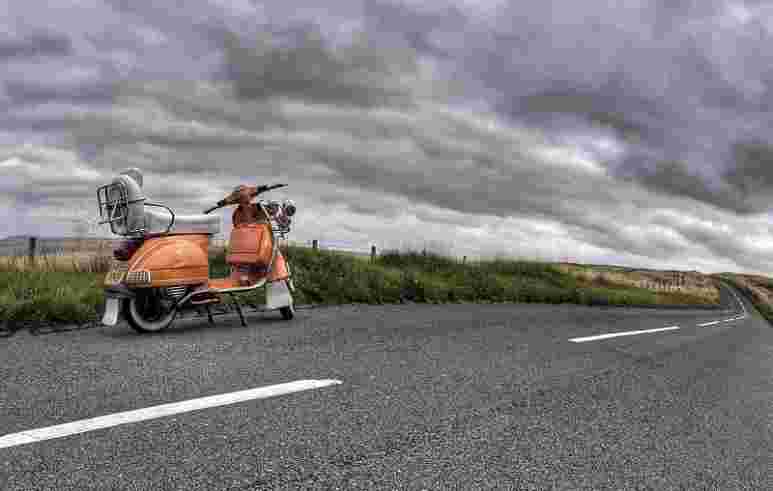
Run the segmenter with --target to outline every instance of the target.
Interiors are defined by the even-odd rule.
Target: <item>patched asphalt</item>
[[[0,435],[166,403],[304,379],[340,379],[342,385],[192,412],[19,446],[0,449],[0,490],[133,489],[555,489],[568,490],[773,489],[770,419],[773,414],[773,330],[747,302],[748,318],[702,328],[698,324],[737,315],[735,301],[724,291],[725,310],[668,310],[501,304],[342,306],[297,311],[294,321],[282,321],[278,312],[248,314],[249,327],[242,327],[236,316],[222,316],[213,327],[204,319],[186,319],[161,334],[139,335],[125,325],[34,336],[25,330],[0,342]],[[678,330],[581,343],[569,342],[572,337],[675,326]]]

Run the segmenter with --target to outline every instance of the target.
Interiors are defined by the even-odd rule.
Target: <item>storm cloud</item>
[[[766,50],[773,13],[762,4],[710,1],[697,3],[645,2],[567,4],[563,2],[482,2],[344,1],[322,7],[311,2],[197,2],[184,9],[169,9],[151,1],[113,1],[69,6],[13,5],[18,25],[5,26],[13,35],[0,42],[0,105],[7,114],[0,123],[0,177],[7,215],[24,217],[8,224],[8,235],[53,228],[50,216],[76,215],[85,219],[96,187],[127,166],[143,169],[147,196],[190,214],[213,204],[238,183],[290,182],[276,197],[293,197],[299,203],[295,239],[336,238],[367,247],[373,242],[382,247],[428,243],[458,255],[508,255],[687,269],[772,272],[773,234],[767,223],[773,182],[769,56]],[[87,14],[102,21],[86,24],[80,21]],[[56,29],[45,25],[45,18],[58,18]]]
[[[70,40],[66,37],[48,33],[38,33],[19,39],[7,39],[0,38],[0,61],[7,61],[16,58],[25,58],[45,56],[64,56],[72,53],[72,46]]]

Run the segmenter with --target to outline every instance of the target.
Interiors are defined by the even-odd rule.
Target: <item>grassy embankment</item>
[[[666,286],[655,272],[626,271],[619,268],[592,268],[579,265],[560,265],[528,261],[499,259],[462,264],[457,260],[430,253],[386,251],[372,265],[368,258],[333,252],[290,246],[288,251],[297,290],[295,297],[296,304],[397,303],[405,300],[423,303],[476,302],[482,303],[505,302],[567,303],[589,305],[709,305],[717,302],[719,293],[708,278],[695,272],[680,289]],[[80,324],[96,320],[103,302],[102,281],[110,263],[109,250],[77,256],[43,256],[29,267],[24,258],[0,258],[0,321],[7,320],[10,329],[29,321]],[[211,252],[211,277],[226,276],[225,250]],[[261,290],[245,301],[257,305],[265,301]]]

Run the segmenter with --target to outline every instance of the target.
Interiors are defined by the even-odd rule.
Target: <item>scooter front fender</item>
[[[105,299],[104,306],[104,311],[102,319],[102,324],[106,326],[113,326],[117,324],[120,315],[122,303],[127,299],[135,298],[136,293],[124,285],[112,285],[104,290]]]
[[[102,324],[106,326],[113,326],[117,324],[118,319],[121,308],[121,304],[124,300],[124,297],[114,296],[106,296],[105,300],[104,313],[102,319]]]
[[[267,283],[266,290],[266,309],[273,310],[289,306],[293,304],[293,299],[291,293],[285,280],[281,280]]]

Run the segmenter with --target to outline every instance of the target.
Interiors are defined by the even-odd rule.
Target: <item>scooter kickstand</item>
[[[210,307],[207,303],[205,306],[207,312],[208,318],[210,324],[214,325],[214,320],[212,316]]]
[[[241,307],[235,295],[231,293],[231,297],[238,313],[241,321],[242,326],[246,327],[247,325],[245,321]]]

